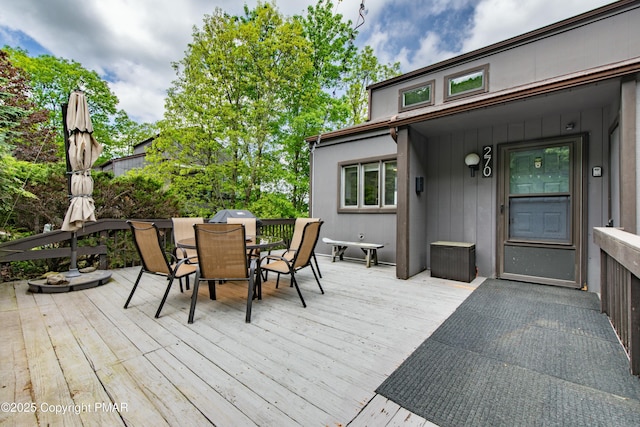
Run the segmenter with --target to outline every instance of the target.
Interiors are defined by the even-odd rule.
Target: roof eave
[[[394,129],[398,127],[449,116],[482,108],[490,107],[549,93],[620,77],[640,73],[640,56],[629,60],[567,75],[510,89],[480,97],[468,98],[440,106],[442,108],[436,108],[432,106],[402,114],[396,115],[375,121],[314,136],[304,139],[309,143],[329,140],[387,128]]]
[[[501,51],[519,46],[575,27],[623,9],[627,8],[631,5],[640,4],[640,0],[621,0],[584,13],[558,22],[500,42],[427,66],[392,78],[381,82],[375,83],[367,87],[368,90],[374,90],[383,87],[397,84],[404,81],[413,79],[417,77],[461,64]]]

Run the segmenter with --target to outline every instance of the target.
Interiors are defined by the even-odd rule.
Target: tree
[[[292,19],[284,19],[272,3],[259,3],[253,10],[246,8],[244,17],[232,17],[217,9],[214,14],[205,16],[202,28],[196,28],[184,59],[174,65],[178,77],[168,92],[165,119],[161,124],[160,137],[156,139],[148,158],[156,163],[154,167],[165,176],[171,176],[172,184],[184,190],[185,203],[191,200],[210,212],[220,208],[249,207],[259,199],[263,191],[276,191],[283,179],[281,148],[277,139],[278,131],[285,124],[283,118],[287,102],[304,87],[304,79],[312,65],[309,53],[310,47],[303,35],[300,23]]]
[[[4,48],[13,64],[25,72],[31,86],[31,99],[38,109],[48,111],[48,127],[57,130],[56,142],[60,155],[63,156],[62,105],[67,103],[71,92],[79,88],[86,92],[94,131],[94,135],[104,148],[102,159],[107,160],[115,156],[126,154],[133,143],[129,137],[139,137],[139,132],[134,132],[130,135],[126,132],[136,128],[136,123],[129,119],[127,114],[122,110],[117,110],[118,99],[109,87],[108,83],[104,80],[94,71],[87,70],[78,62],[48,55],[42,55],[31,58],[25,50]],[[155,133],[151,133],[140,140],[146,139]]]
[[[354,125],[362,122],[366,120],[368,100],[367,87],[371,84],[391,78],[400,74],[400,62],[389,65],[380,64],[374,54],[373,49],[369,46],[365,46],[362,51],[350,58],[350,63],[348,66],[343,80],[346,91],[343,98],[349,109],[349,115],[350,121],[347,125]]]
[[[351,21],[344,22],[340,14],[334,14],[334,4],[329,0],[320,0],[316,5],[308,7],[306,17],[293,17],[301,23],[305,37],[311,45],[310,58],[313,65],[304,77],[304,86],[287,103],[284,121],[286,125],[281,127],[279,136],[283,149],[283,164],[286,165],[284,178],[290,189],[288,196],[292,202],[294,209],[299,213],[306,213],[308,209],[309,179],[309,147],[305,141],[306,137],[339,127],[346,122],[348,112],[342,100],[336,98],[334,94],[342,88],[342,78],[357,51],[352,42],[356,34],[351,28]]]
[[[0,212],[3,226],[17,197],[35,197],[30,193],[24,190],[24,181],[30,176],[32,171],[26,170],[30,162],[41,162],[55,160],[55,146],[53,142],[53,132],[46,125],[47,116],[45,111],[37,109],[28,96],[30,88],[21,70],[12,64],[6,52],[0,50],[0,162],[2,166],[0,170]]]
[[[341,15],[334,14],[331,0],[319,0],[317,4],[308,8],[306,16],[283,17],[272,3],[260,3],[253,9],[245,8],[243,16],[237,17],[226,14],[220,9],[204,17],[202,28],[195,28],[184,59],[174,65],[177,77],[168,92],[165,117],[160,126],[160,134],[146,158],[154,164],[149,169],[165,178],[182,199],[188,213],[205,216],[221,208],[247,208],[259,215],[273,212],[266,207],[265,200],[280,210],[282,215],[302,215],[307,213],[309,188],[309,147],[305,141],[305,137],[359,122],[365,119],[366,85],[399,72],[399,65],[381,66],[369,48],[360,54],[352,42],[356,34],[350,21],[343,22]]]

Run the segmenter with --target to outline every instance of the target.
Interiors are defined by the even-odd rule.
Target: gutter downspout
[[[313,212],[314,205],[313,202],[315,183],[315,150],[316,146],[320,144],[322,135],[322,133],[319,133],[316,140],[310,143],[311,165],[310,177],[311,181],[311,185],[309,199],[309,217],[314,217]]]

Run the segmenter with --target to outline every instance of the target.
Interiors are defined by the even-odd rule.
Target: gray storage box
[[[441,278],[466,282],[471,282],[476,276],[475,249],[475,243],[438,241],[431,244],[431,276]]]

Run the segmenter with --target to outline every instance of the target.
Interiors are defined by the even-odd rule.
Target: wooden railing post
[[[99,254],[99,268],[102,270],[106,270],[108,267],[108,249],[105,249],[105,252]],[[100,245],[104,245],[106,248],[108,236],[108,231],[104,230],[99,233],[100,238],[99,236]]]
[[[610,315],[609,305],[609,290],[608,267],[608,256],[606,252],[601,249],[600,252],[600,273],[601,281],[600,279],[601,289],[600,288],[601,295],[601,312]]]

